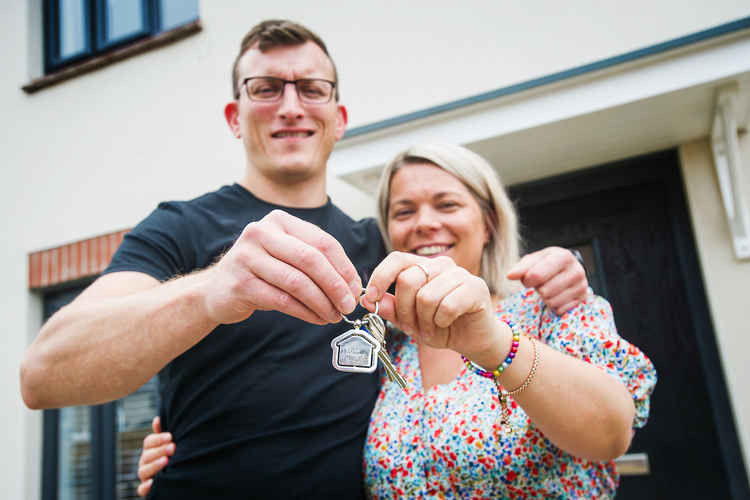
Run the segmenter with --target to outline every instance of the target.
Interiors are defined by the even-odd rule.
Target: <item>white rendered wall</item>
[[[242,145],[227,132],[221,110],[229,95],[229,69],[242,34],[257,21],[270,17],[288,17],[305,23],[324,37],[338,65],[351,126],[362,125],[627,52],[750,15],[750,5],[745,1],[680,2],[676,0],[616,2],[580,1],[566,4],[550,1],[457,3],[445,1],[379,2],[368,4],[347,1],[321,2],[250,3],[243,0],[201,2],[203,32],[171,46],[136,57],[27,96],[19,87],[40,73],[38,10],[40,0],[0,0],[0,64],[0,88],[2,175],[0,183],[1,236],[0,255],[0,311],[5,327],[0,353],[0,394],[4,410],[0,416],[0,480],[5,498],[38,498],[39,490],[41,413],[25,410],[18,390],[18,366],[25,347],[37,332],[41,315],[39,298],[27,291],[27,252],[132,226],[152,209],[159,200],[191,197],[240,177],[243,165]],[[369,199],[342,181],[331,180],[330,196],[355,216],[373,213]],[[709,286],[715,322],[728,325],[721,332],[736,332],[745,321],[715,305],[727,284]],[[721,342],[727,371],[744,369],[736,358],[741,351],[724,346],[738,335],[733,333]],[[731,382],[737,412],[750,422],[748,402],[737,395],[747,377]],[[749,443],[747,423],[744,442]]]
[[[750,349],[750,329],[748,325],[747,314],[750,303],[750,260],[739,261],[735,259],[727,220],[724,212],[709,140],[702,140],[684,145],[679,149],[688,203],[716,338],[733,409],[741,445],[747,466],[750,459],[750,390],[750,367],[747,360]],[[745,134],[740,136],[740,150],[743,161],[742,166],[745,181],[741,192],[746,203],[750,201],[750,137]]]

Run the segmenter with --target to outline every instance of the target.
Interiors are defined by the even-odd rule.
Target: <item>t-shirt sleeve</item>
[[[184,209],[180,203],[162,202],[152,213],[125,236],[109,265],[102,274],[123,271],[135,271],[145,273],[162,282],[178,275],[190,272],[195,266],[195,253],[192,249],[189,227],[185,222]]]
[[[560,317],[548,309],[543,312],[541,333],[543,341],[554,348],[600,367],[620,380],[632,395],[635,406],[634,428],[640,428],[645,425],[649,414],[650,396],[654,389],[657,378],[656,370],[651,362],[641,350],[618,335],[611,306],[604,298],[592,295],[587,300]]]

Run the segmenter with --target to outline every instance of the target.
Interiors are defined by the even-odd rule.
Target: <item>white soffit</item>
[[[500,171],[505,183],[512,184],[667,148],[710,135],[717,88],[729,82],[738,82],[744,96],[750,92],[750,33],[745,31],[727,36],[544,86],[345,139],[338,144],[329,162],[329,167],[333,174],[368,192],[374,192],[378,175],[383,164],[397,152],[413,144],[428,142],[449,142],[463,144],[488,158]]]

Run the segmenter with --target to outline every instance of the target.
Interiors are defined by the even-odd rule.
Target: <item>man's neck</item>
[[[327,202],[326,185],[325,175],[312,177],[307,179],[284,179],[280,181],[275,179],[270,179],[261,175],[255,170],[248,168],[244,176],[237,182],[258,198],[269,203],[292,208],[314,208],[322,206]]]

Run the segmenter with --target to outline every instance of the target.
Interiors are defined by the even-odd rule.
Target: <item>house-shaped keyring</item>
[[[331,341],[331,345],[333,352],[332,362],[335,369],[346,372],[365,373],[373,373],[377,368],[377,356],[380,349],[380,345],[376,341],[369,333],[360,329],[351,329],[335,338]]]

